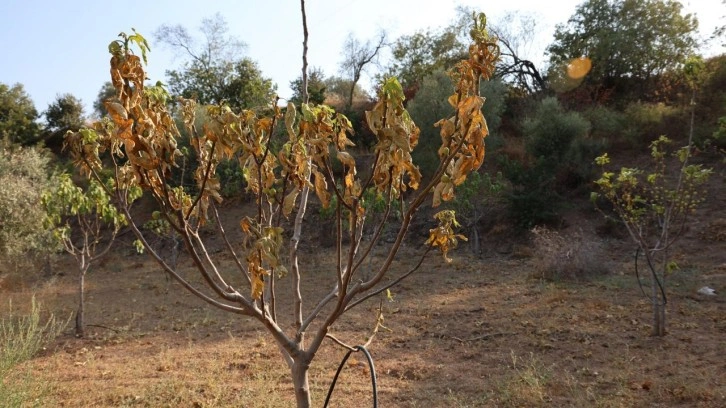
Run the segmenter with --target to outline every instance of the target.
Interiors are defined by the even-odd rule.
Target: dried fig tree
[[[351,125],[348,119],[324,104],[278,107],[276,99],[266,109],[234,111],[225,105],[205,106],[208,121],[200,130],[195,127],[196,101],[179,99],[178,110],[186,127],[197,166],[193,171],[196,188],[184,188],[171,177],[182,154],[178,146],[181,135],[171,114],[169,96],[162,84],[147,87],[144,65],[149,45],[139,33],[123,34],[109,46],[112,81],[118,102],[106,102],[109,116],[80,132],[67,134],[66,143],[80,171],[100,181],[102,172],[112,172],[115,181],[111,193],[139,241],[170,277],[212,306],[258,320],[273,337],[290,369],[298,407],[310,406],[308,369],[334,322],[345,312],[391,287],[418,268],[397,274],[392,267],[415,213],[431,193],[434,207],[454,197],[454,188],[481,166],[484,158],[484,139],[489,133],[481,110],[485,100],[479,96],[479,80],[491,78],[499,50],[494,39],[488,36],[484,14],[474,18],[468,59],[458,63],[450,72],[456,91],[447,99],[457,113],[436,123],[441,130],[440,164],[431,181],[421,187],[421,175],[410,156],[418,141],[419,130],[403,106],[404,96],[400,83],[393,77],[381,84],[376,105],[366,115],[367,124],[377,137],[370,176],[363,179],[358,176],[355,157],[349,150]],[[296,246],[304,234],[302,222],[310,190],[324,206],[335,205],[337,228],[336,269],[329,271],[330,282],[315,282],[328,287],[326,295],[305,304],[300,282],[307,277]],[[140,187],[157,202],[159,214],[178,235],[205,285],[195,285],[152,249],[125,201],[129,189]],[[255,197],[256,211],[239,221],[245,239],[240,243],[231,242],[219,217],[220,183],[215,170],[222,159],[237,159],[245,178],[247,191]],[[359,270],[378,242],[394,202],[400,204],[402,218],[394,241],[386,250],[384,261],[366,278]],[[237,268],[233,271],[220,269],[218,256],[210,253],[199,230],[208,223],[215,226]],[[384,213],[377,221],[372,238],[364,241],[362,232],[367,215],[363,200],[365,190],[372,188],[387,201]],[[456,242],[453,212],[436,216],[442,226],[432,229],[427,249],[438,246],[446,253]],[[283,256],[286,241],[283,227],[287,218],[295,219],[289,255]],[[272,133],[281,122],[288,138],[280,148],[273,148]],[[276,301],[280,295],[292,298],[292,308],[284,313]],[[343,163],[343,174],[332,171],[333,160]],[[403,192],[415,190],[404,201]],[[285,280],[291,289],[278,287]],[[133,52],[135,48],[141,51],[141,58]]]

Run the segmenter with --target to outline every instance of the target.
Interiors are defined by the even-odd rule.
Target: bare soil
[[[453,253],[454,262],[446,264],[438,254],[429,255],[423,268],[393,290],[393,301],[383,299],[384,325],[369,347],[375,361],[380,407],[726,407],[726,218],[723,175],[716,175],[711,196],[674,255],[681,268],[669,277],[668,336],[651,338],[650,302],[641,294],[633,273],[632,246],[625,240],[602,234],[602,221],[598,214],[578,209],[568,219],[562,237],[599,243],[586,257],[603,272],[552,280],[542,279],[545,256],[526,240],[509,240],[511,232],[499,225],[487,234],[483,255],[472,255],[465,245]],[[288,371],[274,342],[256,321],[214,309],[168,280],[148,256],[135,254],[127,242],[92,269],[87,279],[87,337],[73,338],[72,327],[38,357],[17,368],[50,385],[41,405],[64,407],[223,407],[227,406],[278,407],[295,406]],[[0,316],[7,313],[9,298],[14,307],[26,307],[32,294],[58,316],[70,316],[76,304],[76,271],[71,258],[60,256],[54,261],[55,277],[0,282]],[[347,361],[329,406],[372,406],[371,380],[365,357],[358,352]],[[303,243],[304,296],[315,300],[331,286],[333,260],[330,250],[319,245],[319,234]],[[364,343],[375,323],[379,300],[373,300],[352,310],[334,327],[333,334],[350,345]],[[329,341],[317,355],[310,372],[315,406],[322,406],[329,384],[346,350]],[[420,257],[420,231],[413,231],[393,270],[403,274]],[[226,208],[231,232],[240,214],[235,205]],[[704,285],[716,289],[717,296],[703,296],[696,291]],[[307,227],[320,229],[320,221],[312,210]],[[191,263],[182,255],[178,265],[191,273]],[[289,312],[289,303],[282,298],[279,315]],[[231,261],[221,252],[214,255],[231,268]],[[386,247],[378,246],[374,266]],[[287,277],[277,283],[282,288],[290,283]]]

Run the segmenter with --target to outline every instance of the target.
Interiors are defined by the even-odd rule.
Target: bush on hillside
[[[563,182],[571,177],[571,173],[582,166],[585,161],[591,162],[595,156],[589,157],[591,148],[586,141],[590,128],[590,123],[579,113],[565,111],[556,98],[546,98],[539,103],[533,116],[525,120],[522,126],[525,137],[525,144],[528,160],[518,161],[505,158],[502,162],[505,177],[512,183],[512,192],[509,198],[510,214],[517,226],[528,229],[539,224],[553,224],[559,219],[558,210],[562,203],[562,193],[578,185],[583,177],[578,175],[572,182]]]
[[[40,203],[41,193],[50,183],[50,155],[39,148],[22,147],[11,143],[2,143],[0,147],[0,226],[0,258],[12,264],[14,260],[27,259],[26,254],[32,251],[38,256],[53,247],[52,235],[42,227],[45,214]]]

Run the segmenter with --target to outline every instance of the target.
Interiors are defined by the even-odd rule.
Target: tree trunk
[[[51,277],[53,274],[53,272],[50,253],[45,254],[44,267],[44,273],[46,277]]]
[[[75,333],[77,337],[83,337],[85,333],[84,332],[84,291],[85,275],[85,271],[81,269],[79,276],[79,303],[75,321]]]
[[[665,303],[662,303],[659,307],[659,336],[665,336],[666,334],[666,307]]]
[[[656,273],[653,269],[651,279],[651,284],[653,312],[653,328],[652,335],[661,337],[665,335],[665,301],[658,282],[657,271]],[[664,279],[662,279],[660,284],[665,285]]]
[[[666,335],[665,324],[666,324],[665,319],[666,315],[665,310],[665,305],[661,303],[654,303],[653,307],[654,309],[654,320],[653,331],[652,335],[661,337]]]
[[[472,237],[470,237],[470,241],[472,246],[472,251],[477,255],[481,255],[480,236],[479,238],[478,224],[481,217],[476,209],[474,210],[473,219],[474,221],[472,222],[471,227]]]
[[[311,400],[309,386],[309,378],[308,374],[309,366],[309,361],[300,361],[303,359],[295,359],[292,368],[292,377],[296,399],[297,407],[300,408],[309,408],[311,405]]]

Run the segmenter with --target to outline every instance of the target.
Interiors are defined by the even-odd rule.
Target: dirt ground
[[[499,237],[508,234],[495,228],[483,243],[484,253],[475,256],[464,246],[453,253],[454,262],[446,264],[439,254],[431,254],[419,271],[393,290],[393,300],[383,300],[384,325],[371,344],[381,407],[722,407],[726,405],[726,221],[724,189],[719,186],[674,254],[680,268],[669,279],[668,336],[651,338],[650,302],[641,294],[632,271],[632,248],[626,241],[596,234],[603,221],[594,212],[570,221],[560,233],[599,272],[568,278],[542,279],[547,256],[529,241],[510,241]],[[128,244],[119,246],[87,277],[87,337],[74,338],[71,328],[39,356],[18,368],[18,373],[31,373],[34,381],[47,384],[41,406],[76,407],[226,407],[290,407],[295,403],[288,371],[273,340],[255,320],[215,310],[167,279],[147,255],[137,255]],[[6,314],[10,298],[15,308],[28,307],[32,295],[57,316],[70,316],[76,304],[76,271],[71,258],[60,256],[54,260],[55,277],[17,281],[0,286],[0,314]],[[371,380],[364,355],[356,353],[347,361],[329,406],[372,406]],[[331,286],[333,259],[317,246],[316,238],[303,243],[303,296],[315,300]],[[379,301],[375,299],[352,310],[333,327],[333,335],[350,344],[363,344],[375,324]],[[314,406],[322,406],[331,380],[346,350],[328,341],[317,355],[310,372]],[[400,274],[417,261],[421,253],[414,233],[393,269]],[[716,289],[717,296],[702,296],[696,291],[704,285]],[[192,273],[190,260],[180,257],[179,267]],[[214,255],[231,269],[231,261],[221,252]],[[279,314],[289,311],[289,303],[282,299]],[[597,242],[597,246],[576,246],[582,240]],[[289,277],[277,282],[280,288],[289,283]],[[373,266],[386,246],[380,245]],[[308,227],[315,228],[316,219],[312,215]]]

